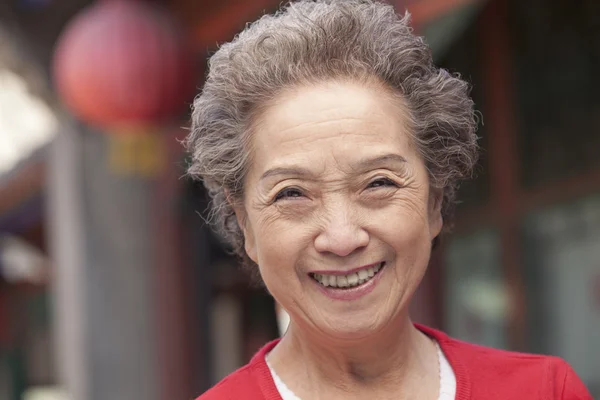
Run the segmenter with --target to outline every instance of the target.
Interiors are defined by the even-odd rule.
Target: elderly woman
[[[258,274],[269,292],[290,315],[290,326],[282,339],[268,344],[245,366],[204,394],[200,399],[485,399],[592,399],[571,368],[561,359],[494,350],[457,341],[438,331],[411,323],[408,311],[410,302],[427,268],[432,250],[449,216],[459,181],[469,176],[477,159],[476,118],[466,82],[433,65],[429,48],[410,30],[408,17],[399,18],[391,6],[368,0],[303,1],[294,2],[275,15],[265,16],[245,29],[235,40],[222,46],[210,59],[210,72],[203,90],[194,103],[192,131],[186,144],[193,156],[189,174],[203,181],[212,196],[215,220],[247,267]]]

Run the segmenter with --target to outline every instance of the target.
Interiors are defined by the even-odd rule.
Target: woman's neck
[[[291,323],[288,331],[280,342],[271,352],[268,357],[270,363],[281,378],[299,397],[312,399],[323,398],[365,398],[360,393],[369,393],[370,398],[435,398],[439,389],[439,370],[437,352],[433,341],[415,328],[407,317],[406,322],[398,326],[391,327],[371,337],[352,341],[327,340],[307,332]]]

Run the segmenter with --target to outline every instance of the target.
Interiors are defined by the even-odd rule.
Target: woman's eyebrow
[[[379,156],[363,159],[352,165],[352,170],[359,172],[363,172],[373,169],[380,168],[383,166],[389,167],[400,170],[407,161],[403,156],[395,153],[390,153]],[[299,167],[276,167],[268,170],[263,173],[259,180],[262,181],[268,178],[276,176],[292,176],[302,178],[315,178],[315,173],[307,168]]]
[[[404,157],[398,154],[394,153],[390,153],[370,158],[363,159],[353,165],[353,169],[357,171],[365,171],[378,168],[385,166],[394,168],[401,169],[407,161]]]
[[[275,176],[294,176],[303,178],[308,177],[313,177],[314,175],[310,170],[300,167],[275,167],[264,172],[259,180],[261,181],[267,178]]]

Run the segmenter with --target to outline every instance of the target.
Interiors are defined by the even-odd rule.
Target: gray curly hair
[[[250,156],[249,148],[253,120],[280,92],[293,86],[338,79],[351,79],[366,83],[375,82],[402,98],[408,109],[412,136],[428,168],[431,186],[443,190],[442,215],[445,221],[451,216],[459,181],[471,176],[478,154],[476,130],[477,120],[473,102],[469,96],[469,85],[460,78],[434,66],[430,50],[422,38],[414,35],[409,25],[409,15],[398,17],[392,6],[373,0],[303,0],[290,3],[275,15],[266,15],[250,25],[232,41],[221,46],[209,61],[209,73],[202,92],[194,101],[191,132],[184,143],[192,158],[187,174],[203,181],[212,199],[211,220],[248,267],[255,266],[244,251],[244,238],[232,207],[242,201],[244,179]]]

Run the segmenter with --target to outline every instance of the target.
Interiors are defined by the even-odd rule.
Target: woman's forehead
[[[356,151],[360,148],[378,146],[404,148],[408,143],[407,123],[401,108],[388,95],[380,93],[372,88],[348,84],[328,85],[305,87],[283,95],[263,111],[253,131],[252,142],[255,156],[266,155],[274,158],[287,157],[320,150],[352,150]]]
[[[399,98],[394,98],[382,85],[361,83],[350,81],[330,81],[294,87],[282,92],[271,101],[263,110],[260,116],[261,122],[273,123],[283,127],[291,127],[320,122],[326,123],[338,119],[364,119],[385,117],[390,118],[404,117],[405,109]]]

